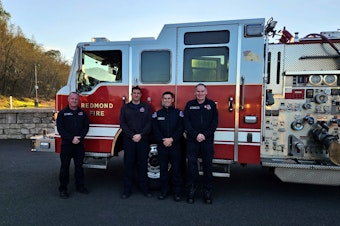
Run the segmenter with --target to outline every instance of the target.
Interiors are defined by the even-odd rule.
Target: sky
[[[153,37],[157,38],[162,28],[166,24],[193,22],[258,18],[264,18],[268,20],[272,17],[277,21],[276,30],[282,30],[284,26],[291,33],[299,32],[300,38],[312,33],[319,33],[323,31],[336,31],[340,29],[339,0],[302,0],[298,1],[290,0],[280,1],[264,0],[166,0],[58,0],[0,0],[5,10],[11,14],[10,23],[21,29],[27,39],[31,39],[42,46],[47,50],[59,50],[65,60],[71,62],[77,43],[89,41],[94,37],[105,37],[112,41],[126,41],[136,37]]]

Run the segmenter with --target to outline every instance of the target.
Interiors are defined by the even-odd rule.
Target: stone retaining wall
[[[0,110],[0,139],[30,139],[30,137],[37,135],[42,135],[46,130],[46,133],[54,133],[55,127],[55,122],[52,118],[55,109],[38,109],[20,109]]]

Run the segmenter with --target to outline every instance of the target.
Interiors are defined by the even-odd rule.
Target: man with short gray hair
[[[208,93],[207,88],[204,84],[200,83],[195,86],[195,93],[196,99],[187,102],[184,112],[184,119],[185,131],[187,135],[187,151],[188,167],[187,184],[188,186],[187,203],[194,203],[195,199],[195,194],[198,184],[199,176],[197,160],[200,154],[202,156],[203,164],[203,183],[204,193],[203,197],[206,204],[212,204],[212,194],[211,196],[213,178],[212,173],[212,161],[214,154],[214,133],[218,124],[218,111],[215,102],[206,97]]]

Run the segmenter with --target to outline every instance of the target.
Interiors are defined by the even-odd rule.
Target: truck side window
[[[141,54],[141,81],[145,83],[169,83],[170,81],[171,69],[171,56],[170,51],[166,50],[158,50],[156,51],[143,51]]]
[[[228,69],[229,49],[226,47],[203,47],[199,48],[187,48],[184,50],[183,81],[188,82],[224,82],[228,81]]]
[[[105,82],[115,83],[122,82],[122,50],[111,50],[109,51],[84,51],[82,58],[82,71],[79,73],[77,83],[78,81],[78,92],[86,92],[90,91],[95,88],[99,84]]]
[[[193,32],[189,32],[185,33],[184,40],[184,44],[187,45],[192,45],[211,44],[224,44],[229,43],[230,39],[230,32],[227,30],[217,30],[215,31],[209,31]]]

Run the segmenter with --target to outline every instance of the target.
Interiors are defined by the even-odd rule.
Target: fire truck
[[[232,164],[256,164],[271,169],[284,182],[330,185],[340,186],[340,151],[339,136],[340,114],[340,31],[324,32],[308,35],[302,38],[294,37],[286,28],[276,32],[275,27],[276,23],[272,18],[267,21],[263,18],[191,23],[166,24],[157,38],[133,38],[128,41],[110,41],[105,38],[94,38],[89,42],[79,43],[76,48],[67,84],[56,93],[56,112],[68,105],[67,97],[70,92],[79,92],[81,106],[87,113],[90,120],[90,128],[85,140],[85,152],[84,167],[106,169],[111,157],[118,156],[122,149],[122,131],[119,124],[119,116],[121,107],[130,100],[131,87],[138,85],[142,88],[142,101],[149,103],[153,112],[161,108],[161,95],[165,90],[175,93],[175,107],[183,110],[187,101],[194,98],[194,86],[203,82],[208,88],[208,97],[216,102],[219,114],[219,123],[215,135],[214,146],[215,150],[213,162],[214,168],[213,175],[219,177],[230,177]],[[149,178],[159,178],[159,170],[157,158],[157,146],[151,144],[149,157]],[[56,152],[60,152],[60,137],[56,129],[55,140]]]

